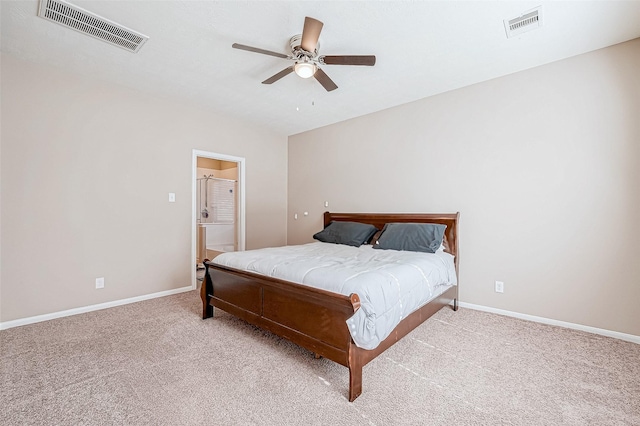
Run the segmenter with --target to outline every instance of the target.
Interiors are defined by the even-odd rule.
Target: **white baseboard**
[[[540,323],[568,328],[614,338],[638,344],[640,344],[640,336],[622,333],[583,325],[561,321],[535,316],[489,307],[462,302],[458,302],[459,306],[465,308],[497,314],[516,318]]]
[[[104,309],[180,293],[193,290],[193,285],[176,289],[170,290],[124,299],[62,311],[15,320],[2,322],[0,324],[0,330],[6,329],[79,314]],[[505,310],[463,302],[457,302],[460,307],[502,315],[535,322],[577,330],[619,339],[633,343],[640,344],[640,336],[628,334],[572,323]]]
[[[2,330],[24,325],[36,323],[53,319],[65,317],[93,311],[119,306],[151,299],[180,293],[193,290],[193,286],[188,286],[175,289],[124,299],[72,309],[46,314],[9,321],[0,322],[0,330]]]

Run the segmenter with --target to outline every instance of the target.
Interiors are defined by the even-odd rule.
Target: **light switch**
[[[327,201],[324,202],[324,207],[327,208],[325,207],[329,207],[329,202]]]
[[[169,193],[168,196],[169,202],[175,202],[176,200],[175,193]]]

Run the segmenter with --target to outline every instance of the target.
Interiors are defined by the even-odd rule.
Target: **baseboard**
[[[16,327],[79,314],[123,305],[176,294],[193,290],[193,285],[176,289],[170,290],[124,299],[62,311],[30,317],[0,323],[0,330]],[[572,323],[505,310],[458,301],[460,307],[502,315],[535,322],[588,332],[618,339],[638,344],[640,344],[640,336],[628,334]]]
[[[561,321],[535,316],[489,307],[462,302],[458,302],[459,306],[465,308],[497,314],[516,318],[540,323],[568,328],[614,338],[638,344],[640,344],[640,336],[622,333],[583,325]]]
[[[0,330],[8,329],[19,326],[31,324],[40,322],[79,314],[123,305],[138,302],[155,298],[167,296],[193,290],[193,286],[188,286],[175,289],[124,299],[93,305],[46,314],[30,317],[10,321],[0,322]]]

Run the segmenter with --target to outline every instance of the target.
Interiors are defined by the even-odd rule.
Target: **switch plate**
[[[100,289],[105,287],[104,286],[105,281],[104,277],[99,277],[101,278],[96,278],[95,283],[96,289]]]
[[[495,281],[495,292],[500,293],[504,293],[504,282],[500,281]]]
[[[324,207],[327,208],[325,207],[329,207],[329,202],[327,201],[324,202]]]
[[[175,193],[170,193],[169,192],[168,197],[169,202],[175,202],[176,200]]]

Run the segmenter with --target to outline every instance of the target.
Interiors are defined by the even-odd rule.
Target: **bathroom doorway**
[[[193,287],[197,289],[204,276],[204,259],[212,259],[223,252],[245,250],[244,176],[244,158],[209,152],[193,150],[193,197],[192,220],[192,245]]]

